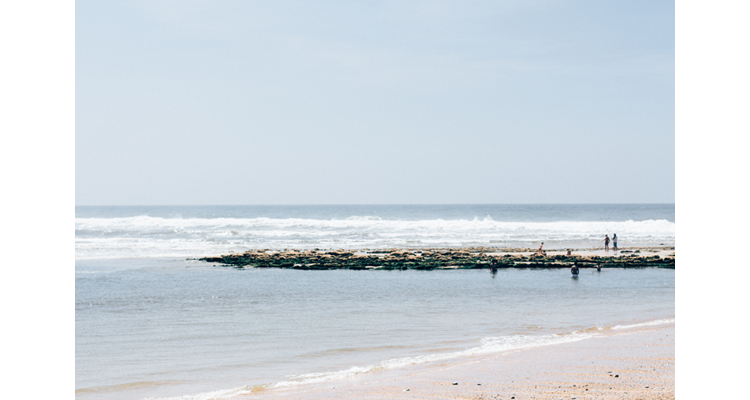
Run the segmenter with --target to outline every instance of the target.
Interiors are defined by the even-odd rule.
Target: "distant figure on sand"
[[[566,253],[567,256],[571,256],[571,251],[569,248],[567,251],[567,255]]]
[[[543,241],[540,245],[540,246],[537,253],[540,255],[546,256],[546,254],[542,248],[543,248]]]
[[[612,240],[613,246],[613,250],[615,251],[619,250],[618,249],[617,241],[618,239],[616,234],[613,234]]]
[[[605,244],[605,251],[608,251],[609,247],[610,238],[605,233],[605,239],[603,240]]]

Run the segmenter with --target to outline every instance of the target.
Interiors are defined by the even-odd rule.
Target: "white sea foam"
[[[604,335],[596,330],[601,326],[567,334],[558,334],[534,336],[526,335],[519,335],[495,337],[490,337],[482,339],[479,346],[460,351],[453,352],[428,354],[419,356],[390,359],[377,364],[366,366],[355,366],[348,369],[333,372],[305,374],[293,376],[288,380],[265,385],[264,388],[270,389],[339,380],[375,371],[396,369],[409,366],[453,359],[469,356],[481,355],[529,349],[539,347],[575,342]],[[248,386],[183,396],[170,397],[150,398],[146,400],[204,400],[228,398],[251,393],[256,389]],[[661,319],[647,322],[628,325],[620,325],[610,328],[620,330],[674,323],[676,319]]]
[[[617,230],[623,232],[627,230],[642,231],[673,231],[675,223],[663,219],[638,221],[566,221],[544,222],[512,222],[494,221],[491,217],[453,220],[436,219],[430,220],[420,220],[386,219],[370,216],[354,216],[342,219],[264,218],[167,218],[144,216],[122,218],[76,218],[76,230],[102,231],[106,232],[121,231],[143,232],[185,230],[194,229],[198,230],[233,227],[250,229],[267,228],[279,229],[300,228],[387,228],[391,229],[416,228],[439,228],[455,230],[483,228],[506,230],[558,230],[588,232],[593,229],[603,229],[607,232]]]
[[[123,218],[76,218],[76,255],[77,259],[135,257],[194,257],[255,248],[373,248],[423,246],[480,246],[485,245],[517,247],[531,246],[542,240],[547,247],[590,247],[599,245],[604,233],[617,232],[621,246],[673,245],[675,238],[675,223],[662,219],[638,221],[584,221],[518,222],[496,221],[488,217],[482,218],[450,220],[442,219],[420,220],[385,219],[372,216],[354,216],[343,219],[267,218],[169,218],[139,216]]]
[[[650,321],[647,322],[628,325],[618,325],[611,328],[611,329],[616,330],[630,329],[642,327],[663,325],[666,324],[675,323],[675,319],[662,319],[658,320]]]
[[[480,346],[456,352],[429,354],[420,356],[399,358],[384,361],[378,364],[364,367],[353,367],[346,370],[329,373],[308,374],[296,376],[291,380],[276,383],[268,387],[281,387],[340,379],[377,370],[389,370],[408,366],[452,359],[468,356],[496,353],[513,350],[519,350],[550,345],[579,341],[592,337],[593,333],[575,333],[566,335],[525,336],[527,335],[514,336],[494,337],[482,339]]]

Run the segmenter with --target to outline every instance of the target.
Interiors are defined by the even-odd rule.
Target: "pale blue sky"
[[[101,204],[556,203],[675,202],[674,49],[674,1],[657,1],[355,2],[219,1],[76,1],[76,204]]]

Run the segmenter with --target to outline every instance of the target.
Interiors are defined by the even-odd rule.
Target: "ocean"
[[[577,280],[567,270],[499,270],[495,275],[486,270],[386,271],[306,271],[279,269],[236,269],[217,266],[194,259],[250,249],[359,249],[489,246],[494,247],[533,247],[586,249],[602,246],[603,235],[617,233],[620,247],[675,245],[675,212],[673,204],[639,204],[631,205],[536,205],[222,206],[76,207],[76,399],[137,399],[154,398],[197,399],[225,398],[275,387],[341,379],[465,357],[588,339],[603,331],[674,322],[675,270],[659,269],[583,271]]]

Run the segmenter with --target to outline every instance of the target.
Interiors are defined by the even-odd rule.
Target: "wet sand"
[[[476,356],[439,363],[371,373],[352,378],[286,388],[280,388],[238,397],[245,399],[331,399],[344,398],[387,399],[397,398],[410,399],[669,399],[675,398],[675,324],[670,324],[651,328],[623,331],[608,330],[601,336],[574,342],[490,355]]]

